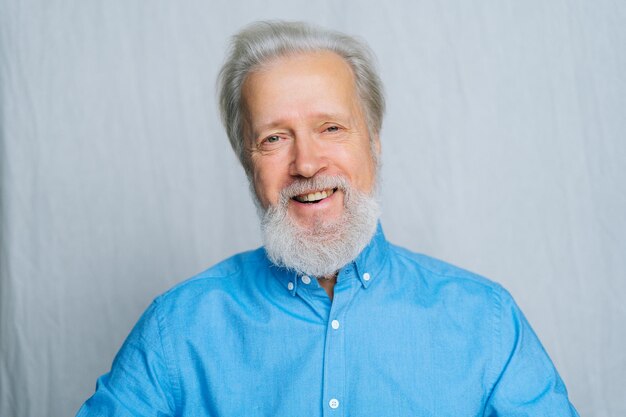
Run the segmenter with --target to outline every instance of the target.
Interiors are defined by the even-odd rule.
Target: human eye
[[[279,134],[272,134],[261,138],[259,142],[258,141],[258,146],[261,148],[272,148],[282,143],[284,139],[283,135]]]
[[[328,133],[332,133],[339,132],[341,129],[341,127],[335,124],[329,124],[325,126],[324,127],[323,131]]]
[[[265,143],[269,143],[270,144],[275,143],[280,141],[280,137],[277,135],[273,135],[266,137],[264,140]]]

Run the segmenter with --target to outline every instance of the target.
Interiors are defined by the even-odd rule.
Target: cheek
[[[369,192],[372,190],[375,181],[376,171],[374,163],[372,161],[368,161],[367,165],[362,168],[362,172],[360,180],[361,186],[362,191]]]
[[[280,173],[276,164],[264,163],[269,161],[262,161],[265,162],[260,164],[258,160],[253,166],[253,171],[252,180],[256,194],[263,206],[267,207],[268,204],[276,203],[281,189]]]
[[[269,203],[268,198],[268,184],[261,172],[255,171],[253,177],[254,190],[259,200],[264,207],[267,207],[268,203]]]
[[[362,189],[367,189],[374,181],[376,170],[376,164],[369,148],[365,148],[360,147],[359,149],[344,154],[342,159],[345,169],[347,170],[357,186]]]

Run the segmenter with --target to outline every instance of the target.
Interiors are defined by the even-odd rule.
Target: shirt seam
[[[493,302],[491,319],[492,323],[492,330],[493,338],[491,356],[487,366],[487,373],[490,384],[483,406],[483,415],[487,411],[487,407],[499,380],[498,363],[498,359],[501,355],[502,349],[502,344],[501,326],[503,313],[501,287],[499,284],[485,279],[486,282],[471,275],[453,274],[436,271],[428,267],[411,257],[391,246],[391,250],[399,257],[415,264],[423,270],[440,277],[465,280],[472,282],[487,288],[491,294]]]
[[[480,285],[487,288],[492,291],[494,291],[494,287],[498,287],[500,285],[478,275],[476,276],[472,273],[467,271],[463,274],[452,274],[434,270],[424,265],[410,256],[407,255],[399,251],[392,247],[392,248],[397,256],[416,264],[420,268],[434,275],[441,277],[459,279],[470,281]],[[462,271],[461,267],[458,269]]]
[[[492,344],[492,354],[490,362],[490,368],[488,373],[491,383],[486,396],[484,405],[483,414],[487,411],[489,403],[498,383],[500,376],[497,370],[498,358],[500,358],[502,349],[502,340],[501,327],[503,312],[501,291],[496,291],[500,287],[491,288],[494,301],[493,330],[494,339]]]
[[[163,360],[167,369],[168,383],[172,389],[174,404],[174,415],[177,415],[179,410],[181,409],[181,395],[179,382],[181,379],[180,369],[176,365],[174,361],[170,360],[172,354],[171,349],[167,349],[168,346],[164,340],[166,332],[165,329],[165,318],[161,313],[160,309],[161,303],[159,298],[155,302],[155,310],[157,321],[157,328],[159,339],[160,347],[163,354]]]
[[[201,283],[206,280],[221,279],[227,279],[240,275],[243,270],[239,263],[243,262],[248,265],[255,265],[266,264],[263,260],[258,258],[255,254],[256,250],[235,255],[228,259],[218,263],[193,276],[178,283],[158,297],[161,298],[167,298],[189,286],[196,283]],[[224,272],[223,269],[229,269]]]

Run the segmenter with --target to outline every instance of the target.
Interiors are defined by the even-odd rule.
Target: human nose
[[[298,176],[306,178],[311,178],[327,167],[327,160],[324,155],[321,143],[315,139],[314,135],[305,134],[301,134],[296,136],[293,143],[292,156],[292,160],[290,166],[290,175],[294,176]]]

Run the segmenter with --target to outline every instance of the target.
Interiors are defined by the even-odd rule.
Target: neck
[[[335,274],[318,278],[318,282],[321,287],[325,290],[331,301],[332,301],[334,293],[334,287],[336,283],[337,279],[337,273],[335,273]]]

